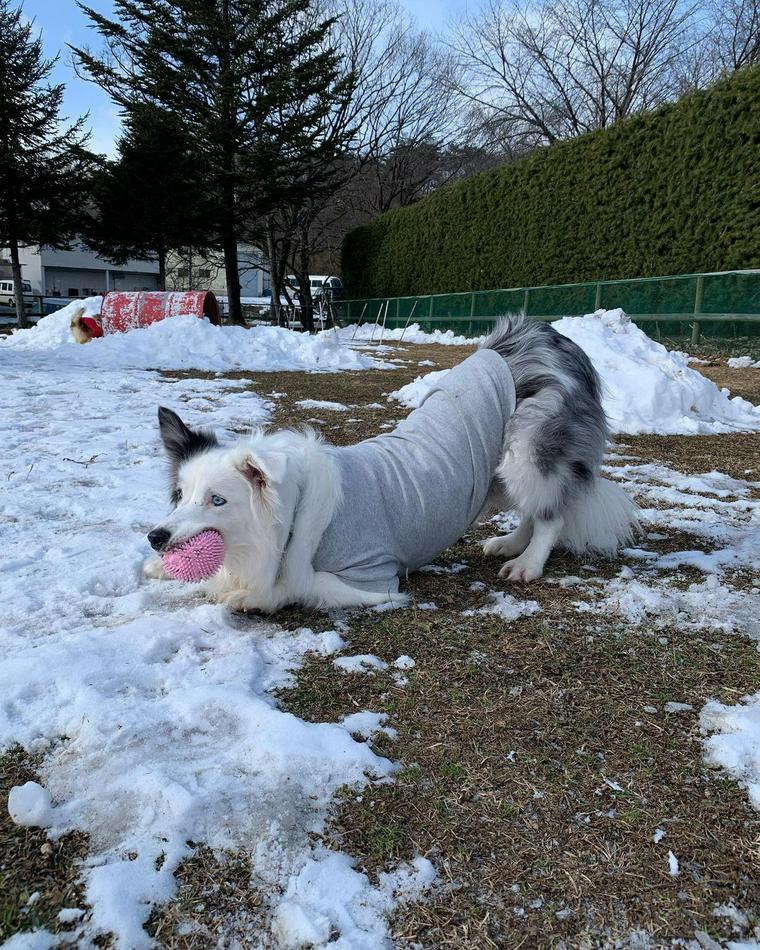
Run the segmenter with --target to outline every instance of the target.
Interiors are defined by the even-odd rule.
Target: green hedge
[[[343,277],[350,297],[397,296],[756,267],[760,266],[760,67],[754,67],[653,113],[629,119],[619,125],[539,150],[526,158],[441,189],[412,206],[384,214],[346,236],[343,247]]]

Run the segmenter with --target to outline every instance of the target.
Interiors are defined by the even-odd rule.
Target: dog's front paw
[[[166,571],[160,557],[151,557],[143,564],[143,577],[147,579],[169,580],[169,576]]]
[[[269,613],[276,609],[273,605],[263,602],[261,596],[244,589],[236,589],[217,596],[217,600],[227,606],[230,610],[240,612],[264,612]]]
[[[505,563],[499,572],[499,577],[512,582],[519,582],[528,583],[541,577],[543,573],[543,566],[533,561],[529,558],[518,557]]]

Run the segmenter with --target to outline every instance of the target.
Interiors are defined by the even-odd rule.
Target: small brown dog
[[[71,331],[74,338],[80,344],[88,343],[93,338],[103,336],[102,326],[99,317],[89,316],[85,316],[85,307],[79,307],[72,317],[70,325]]]

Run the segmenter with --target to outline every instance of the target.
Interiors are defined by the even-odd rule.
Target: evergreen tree
[[[193,153],[188,137],[175,117],[153,106],[136,106],[125,115],[123,132],[117,143],[118,156],[115,161],[106,163],[96,177],[93,187],[93,217],[85,233],[86,243],[105,258],[121,265],[132,258],[158,261],[160,288],[165,289],[167,253],[189,245],[204,251],[208,248],[215,208],[210,200],[201,162]]]
[[[52,85],[47,81],[54,63],[43,58],[41,39],[34,36],[34,26],[22,17],[21,8],[12,8],[7,0],[0,0],[0,243],[10,249],[18,325],[26,326],[19,247],[33,243],[65,248],[77,232],[82,220],[94,158],[84,147],[88,138],[82,118],[67,127],[62,127],[59,114],[64,90],[63,85]]]
[[[246,224],[274,209],[282,195],[298,186],[292,169],[307,153],[318,152],[325,116],[347,89],[338,75],[337,58],[325,39],[332,21],[313,15],[312,0],[115,0],[117,19],[112,20],[81,4],[82,8],[105,41],[105,53],[73,49],[84,71],[125,108],[139,102],[161,105],[180,122],[190,139],[194,152],[208,169],[210,190],[218,205],[217,237],[224,254],[231,319],[242,324],[237,246]]]

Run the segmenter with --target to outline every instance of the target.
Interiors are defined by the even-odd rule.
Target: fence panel
[[[544,286],[512,288],[426,296],[342,301],[336,305],[339,317],[343,323],[363,322],[384,323],[388,327],[401,327],[413,322],[425,330],[446,329],[468,336],[477,336],[489,331],[498,316],[511,313],[524,313],[533,318],[547,320],[590,313],[597,309],[621,308],[649,334],[658,338],[690,336],[695,343],[701,335],[720,337],[760,336],[760,270],[753,270]]]

